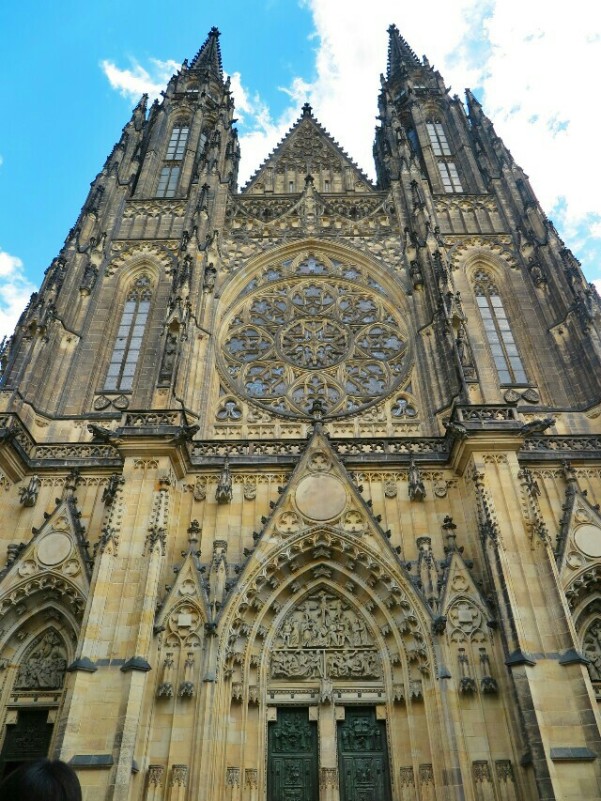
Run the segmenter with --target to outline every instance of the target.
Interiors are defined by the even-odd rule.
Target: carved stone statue
[[[39,494],[40,484],[40,480],[38,475],[33,475],[28,483],[27,487],[23,487],[19,489],[20,503],[25,507],[33,507],[37,500]]]
[[[418,468],[414,460],[412,459],[409,466],[409,472],[408,479],[409,477],[408,491],[410,500],[416,500],[420,501],[424,499],[426,495],[425,487]]]
[[[213,264],[209,263],[205,269],[204,273],[203,286],[203,292],[212,292],[215,286],[216,280],[217,272]]]
[[[223,504],[230,503],[233,496],[232,483],[232,479],[229,467],[229,462],[226,458],[219,480],[216,490],[216,499],[219,504]]]

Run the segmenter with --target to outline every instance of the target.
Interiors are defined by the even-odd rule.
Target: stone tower
[[[143,97],[98,176],[76,223],[5,348],[0,399],[0,540],[0,767],[6,773],[21,761],[51,752],[76,766],[88,801],[524,801],[601,798],[600,743],[601,653],[601,351],[599,302],[476,98],[467,92],[467,111],[425,59],[419,60],[394,26],[389,29],[388,69],[382,80],[374,152],[378,183],[369,180],[305,105],[296,123],[243,189],[236,188],[239,152],[231,93],[223,72],[216,28],[149,110]]]

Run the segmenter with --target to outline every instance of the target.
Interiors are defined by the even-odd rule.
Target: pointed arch
[[[433,673],[435,661],[430,635],[431,613],[406,578],[363,540],[321,527],[299,535],[275,547],[267,557],[247,570],[238,593],[236,603],[225,607],[222,630],[227,633],[220,643],[220,666],[225,675],[244,685],[260,683],[266,687],[270,654],[288,615],[316,593],[329,593],[355,611],[373,636],[373,644],[384,666],[380,682],[385,684],[388,692],[402,695],[418,688]],[[352,643],[346,642],[347,649],[353,651]]]

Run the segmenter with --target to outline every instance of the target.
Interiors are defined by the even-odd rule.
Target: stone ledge
[[[585,747],[556,747],[550,749],[550,759],[555,762],[566,761],[592,761],[596,760],[597,756],[593,751]]]
[[[109,754],[92,755],[86,754],[77,754],[68,762],[73,768],[104,769],[112,767],[114,763],[113,755]]]

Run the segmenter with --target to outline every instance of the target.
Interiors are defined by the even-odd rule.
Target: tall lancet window
[[[433,153],[435,157],[445,193],[464,192],[455,163],[442,123],[438,121],[428,121],[426,125]]]
[[[173,128],[165,156],[165,161],[162,167],[157,188],[157,197],[174,197],[178,186],[181,169],[181,161],[183,160],[189,133],[189,125],[178,125]]]
[[[477,304],[479,308],[487,338],[498,375],[500,384],[520,384],[527,383],[527,377],[510,326],[504,306],[496,286],[489,275],[483,271],[478,271],[475,277],[475,291]]]
[[[127,296],[110,362],[105,385],[105,390],[115,390],[128,391],[132,389],[135,372],[139,357],[151,302],[152,292],[152,284],[148,275],[142,274],[136,280]]]

